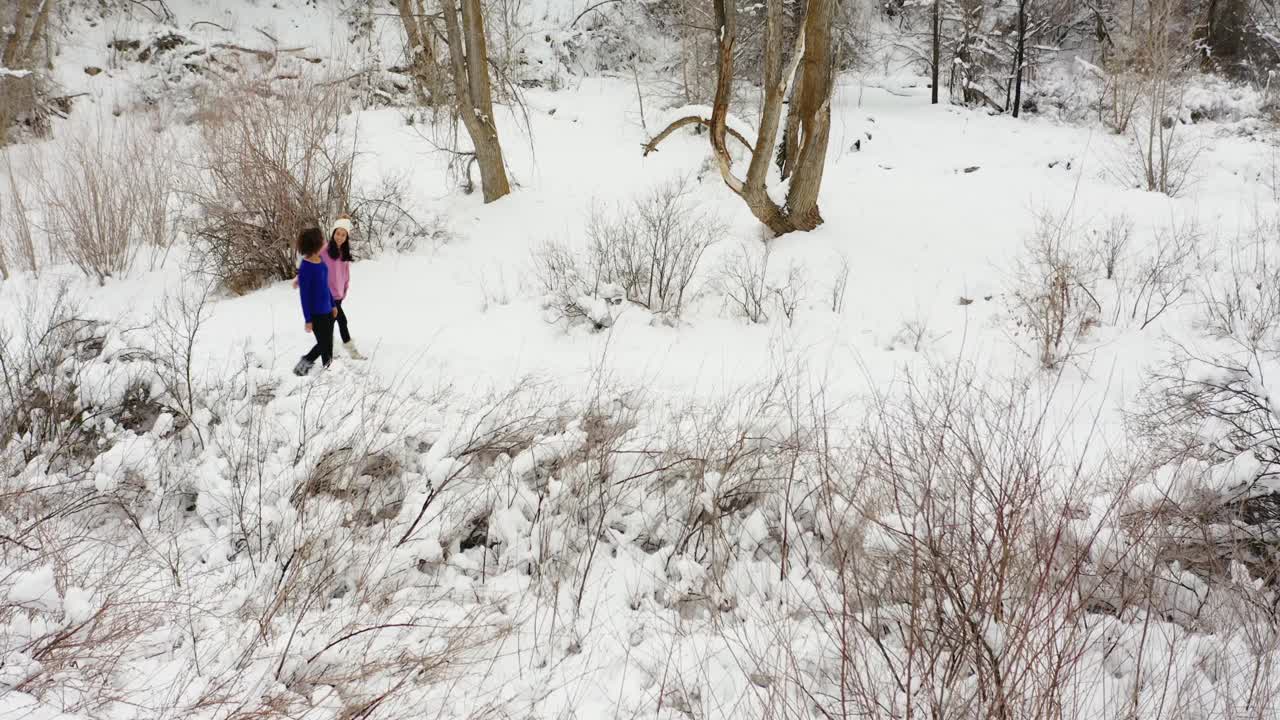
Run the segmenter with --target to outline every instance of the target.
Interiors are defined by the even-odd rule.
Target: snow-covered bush
[[[370,717],[401,717],[431,685],[484,656],[480,649],[504,634],[508,621],[476,599],[451,599],[446,585],[435,591],[412,581],[421,559],[441,556],[438,535],[410,540],[417,504],[398,522],[404,502],[431,490],[418,461],[439,430],[433,413],[440,398],[341,378],[278,392],[271,373],[246,356],[243,365],[182,387],[161,379],[182,366],[157,366],[121,328],[81,324],[68,306],[30,313],[29,335],[0,344],[4,350],[6,442],[0,484],[0,643],[4,648],[0,693],[21,692],[85,717],[111,717],[118,697],[163,697],[163,711],[186,717],[275,716],[310,708]],[[162,320],[154,334],[173,334],[169,347],[199,336],[199,301],[184,324]],[[515,419],[504,413],[491,427],[499,439]],[[195,407],[179,421],[168,408]],[[153,672],[134,674],[139,663],[149,664]]]
[[[0,453],[7,461],[5,471],[12,472],[53,447],[59,451],[45,461],[53,464],[63,453],[92,452],[94,435],[81,423],[75,422],[81,409],[79,394],[80,368],[86,356],[93,357],[104,341],[102,328],[82,316],[81,309],[64,286],[47,293],[31,293],[14,311],[23,318],[18,327],[0,331],[0,370],[3,374],[3,393],[0,397],[0,423],[5,429],[0,441]]]
[[[238,293],[247,292],[267,282],[292,278],[296,271],[294,243],[301,229],[325,223],[348,207],[354,150],[335,138],[341,116],[346,112],[343,91],[321,85],[302,84],[271,93],[248,84],[208,98],[201,125],[202,139],[198,162],[201,171],[191,192],[200,215],[192,222],[190,230],[203,271]]]
[[[1098,637],[1082,616],[1081,581],[1088,574],[1095,529],[1072,520],[1082,512],[1079,492],[1096,480],[1079,463],[1056,456],[1058,446],[1041,420],[1041,409],[1016,385],[994,390],[978,383],[971,372],[949,367],[880,398],[869,426],[862,428],[846,471],[831,480],[830,523],[839,529],[831,539],[836,569],[831,597],[847,599],[827,608],[829,638],[839,649],[827,671],[832,685],[813,687],[837,709],[840,697],[859,708],[884,708],[894,717],[918,702],[924,715],[964,707],[979,717],[1031,717],[1061,706],[1067,686],[1060,681],[1085,668],[1079,659]],[[1115,503],[1097,508],[1092,522],[1117,521]],[[892,678],[916,677],[919,687],[906,692]]]
[[[600,282],[599,266],[585,267],[575,250],[565,243],[547,242],[534,253],[533,260],[535,274],[543,292],[542,304],[549,322],[588,323],[597,331],[613,326],[615,307],[620,306],[625,295],[620,287]]]

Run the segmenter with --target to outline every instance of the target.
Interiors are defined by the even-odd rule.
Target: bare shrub
[[[1168,310],[1174,307],[1188,294],[1194,269],[1192,262],[1196,255],[1199,238],[1199,231],[1192,223],[1156,230],[1151,252],[1140,262],[1135,275],[1136,286],[1129,315],[1131,321],[1139,323],[1140,329],[1145,329]]]
[[[922,381],[911,379],[895,392],[876,399],[871,419],[856,439],[849,458],[834,459],[824,483],[835,562],[832,592],[821,594],[833,665],[806,688],[828,717],[934,717],[952,713],[967,717],[1009,718],[1057,716],[1070,701],[1070,680],[1082,667],[1098,632],[1085,616],[1098,522],[1119,522],[1119,504],[1114,500],[1096,502],[1089,524],[1076,524],[1082,510],[1073,499],[1091,492],[1107,466],[1085,468],[1078,459],[1062,457],[1062,447],[1042,420],[1043,407],[1016,383],[992,389],[979,385],[971,370],[941,367]],[[1114,477],[1121,494],[1131,481],[1124,474]]]
[[[7,245],[7,243],[0,243],[0,280],[9,280],[11,275],[9,254],[13,252]],[[5,216],[4,197],[0,195],[0,233],[6,229],[3,219]]]
[[[1036,231],[1026,244],[1026,254],[1019,262],[1017,272],[1018,287],[1012,295],[1017,305],[1018,323],[1031,333],[1036,342],[1039,362],[1044,369],[1055,368],[1072,356],[1080,338],[1097,321],[1096,317],[1101,308],[1090,290],[1094,272],[1088,255],[1076,246],[1075,233],[1068,220],[1055,218],[1046,213],[1040,217]]]
[[[1134,130],[1131,148],[1132,156],[1128,171],[1139,187],[1171,196],[1177,196],[1190,179],[1198,154],[1198,149],[1188,143],[1183,133],[1178,132],[1179,124],[1177,120],[1154,110],[1144,118],[1145,122]],[[1158,97],[1163,98],[1166,88],[1152,91]]]
[[[1144,86],[1140,77],[1131,70],[1116,69],[1106,75],[1102,98],[1099,108],[1099,113],[1104,126],[1117,135],[1127,135],[1134,115],[1140,105]]]
[[[1198,152],[1179,131],[1180,125],[1178,117],[1183,98],[1188,70],[1194,61],[1194,49],[1188,39],[1179,32],[1182,8],[1176,0],[1149,0],[1147,9],[1148,17],[1136,34],[1131,64],[1142,79],[1141,94],[1145,112],[1133,127],[1128,172],[1139,187],[1171,196],[1177,195],[1189,180]]]
[[[1099,231],[1091,231],[1095,241],[1092,249],[1097,265],[1104,271],[1103,280],[1114,280],[1122,262],[1127,256],[1133,233],[1133,224],[1130,218],[1123,213],[1111,217],[1106,227]]]
[[[678,320],[693,292],[703,255],[725,230],[716,217],[696,209],[686,180],[676,180],[658,186],[612,213],[597,207],[592,209],[587,228],[589,243],[585,258],[580,260],[574,250],[564,243],[549,243],[534,254],[535,269],[546,297],[548,307],[557,311],[557,318],[589,318],[598,329],[612,324],[609,308],[625,300],[672,320]]]
[[[766,279],[771,249],[768,244],[762,244],[756,249],[741,247],[726,257],[721,266],[718,281],[719,288],[732,309],[750,322],[756,324],[768,322],[767,306],[772,293]]]
[[[807,277],[802,266],[794,262],[788,269],[785,279],[782,283],[771,285],[769,289],[781,314],[786,319],[789,327],[794,324],[797,311],[807,289]]]
[[[197,364],[202,352],[198,345],[201,333],[212,311],[210,304],[213,288],[207,285],[185,287],[174,295],[169,293],[155,306],[152,345],[146,352],[147,358],[153,363],[167,399],[166,408],[182,420],[183,425],[192,424],[206,392],[199,382]],[[197,425],[195,431],[202,446],[204,440]]]
[[[844,310],[845,298],[850,272],[850,265],[848,257],[842,254],[840,257],[840,266],[832,285],[829,295],[830,301],[830,308],[833,313],[842,314]]]
[[[10,154],[5,151],[5,166],[8,178],[7,194],[4,195],[6,207],[0,208],[0,243],[6,244],[6,256],[10,264],[15,270],[22,269],[35,273],[39,270],[40,262],[37,255],[28,203],[22,190],[19,186]]]
[[[401,252],[413,251],[424,239],[438,245],[444,244],[448,238],[448,231],[439,224],[421,221],[409,207],[410,187],[408,177],[382,176],[374,187],[354,190],[351,199],[351,214],[354,225],[359,229],[362,242],[374,253],[390,250]]]
[[[116,130],[101,123],[69,137],[65,146],[51,159],[33,153],[33,178],[45,217],[44,229],[51,245],[69,258],[87,276],[99,282],[129,272],[139,252],[149,248],[153,268],[166,255],[176,238],[176,221],[172,204],[176,198],[175,177],[172,165],[175,148],[165,146],[164,137],[135,124]],[[26,223],[21,207],[16,210]]]
[[[293,242],[302,228],[322,224],[348,207],[353,151],[334,137],[345,108],[342,90],[333,86],[303,85],[272,94],[247,85],[208,99],[201,128],[203,138],[199,160],[201,174],[192,196],[200,214],[190,228],[204,270],[234,292],[244,293],[272,280],[287,280],[297,272]]]
[[[1280,258],[1276,257],[1271,231],[1268,226],[1259,226],[1251,234],[1229,248],[1226,267],[1207,266],[1208,271],[1201,274],[1199,292],[1203,312],[1200,321],[1204,328],[1215,336],[1234,340],[1247,347],[1265,345],[1280,322]],[[1202,260],[1202,266],[1209,264]]]
[[[630,208],[620,208],[611,216],[596,208],[587,224],[594,264],[599,268],[601,282],[622,286],[628,300],[655,312],[679,318],[704,252],[724,233],[724,225],[713,216],[697,209],[687,180],[679,179],[659,185],[633,201]]]
[[[914,352],[920,352],[940,337],[931,329],[927,318],[916,318],[904,321],[901,327],[890,341],[889,348],[891,350],[899,346],[904,347]]]

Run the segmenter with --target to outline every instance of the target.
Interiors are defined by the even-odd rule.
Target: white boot
[[[343,343],[343,347],[351,358],[357,360],[362,360],[367,359],[359,351],[354,344],[354,341],[348,341]]]

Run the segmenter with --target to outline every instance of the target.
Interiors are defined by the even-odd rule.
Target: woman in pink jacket
[[[344,348],[352,359],[365,359],[353,343],[349,330],[347,317],[343,308],[343,303],[348,293],[350,273],[349,269],[352,259],[350,239],[353,227],[348,214],[339,216],[333,226],[330,239],[325,252],[321,253],[321,259],[328,268],[328,281],[337,314],[336,320]]]

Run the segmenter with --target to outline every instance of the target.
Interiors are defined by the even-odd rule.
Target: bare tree
[[[426,12],[422,0],[397,0],[396,4],[405,32],[409,72],[414,81],[414,88],[420,104],[435,108],[447,101],[447,92],[444,86],[444,70],[438,57],[436,33]]]
[[[1182,6],[1174,0],[1152,0],[1148,4],[1147,22],[1135,32],[1135,40],[1138,44],[1134,60],[1144,83],[1142,94],[1147,104],[1145,121],[1134,126],[1129,172],[1141,188],[1173,196],[1183,189],[1193,169],[1197,152],[1178,131],[1177,110],[1182,102],[1187,72],[1192,62],[1194,49],[1177,33]]]
[[[1012,106],[1012,114],[1014,118],[1019,117],[1021,105],[1023,78],[1023,73],[1025,66],[1025,56],[1027,29],[1027,7],[1030,0],[1019,0],[1017,18],[1017,39],[1014,66],[1014,96]]]
[[[455,99],[455,108],[472,140],[476,160],[480,170],[484,202],[492,202],[508,194],[510,190],[501,146],[493,114],[492,92],[488,72],[488,55],[482,6],[479,0],[461,0],[461,19],[453,0],[442,0],[441,7],[450,49],[449,56]]]
[[[941,0],[934,0],[932,4],[931,21],[932,51],[931,74],[931,104],[939,104],[939,91],[941,56],[941,35],[942,27]]]
[[[810,0],[806,6],[800,32],[790,59],[784,64],[782,55],[783,35],[783,1],[767,0],[763,87],[764,99],[757,138],[753,146],[741,133],[729,130],[729,115],[737,34],[736,9],[733,0],[714,0],[718,45],[716,94],[710,119],[698,113],[676,119],[644,146],[645,155],[656,150],[659,144],[676,130],[696,123],[710,127],[710,141],[724,182],[746,202],[753,215],[778,235],[798,230],[812,230],[824,221],[817,206],[830,130],[830,102],[833,80],[831,29],[835,0]],[[787,152],[783,165],[790,179],[786,202],[781,206],[768,195],[767,183],[770,162],[775,156],[775,147],[784,101],[794,77],[797,136],[795,153]],[[730,134],[749,149],[750,163],[745,179],[735,175],[726,136]]]

